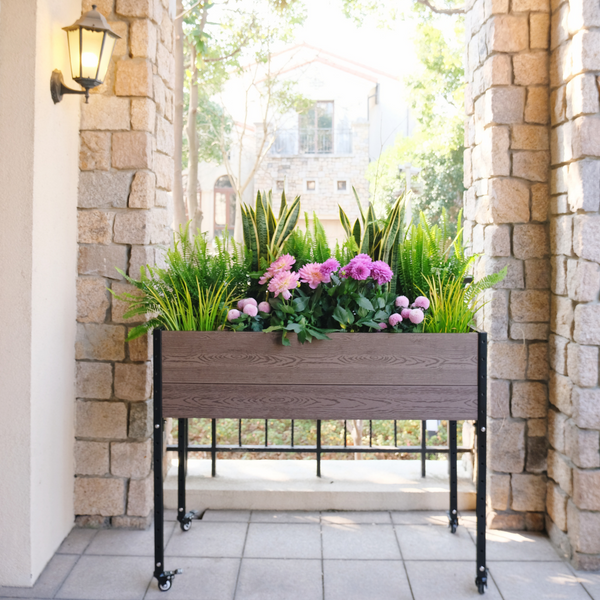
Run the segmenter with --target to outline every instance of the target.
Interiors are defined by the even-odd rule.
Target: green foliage
[[[295,229],[285,243],[282,254],[289,254],[295,257],[296,261],[293,269],[298,270],[307,263],[317,262],[321,263],[330,258],[331,254],[325,230],[315,212],[310,225],[308,213],[305,213],[305,230]]]

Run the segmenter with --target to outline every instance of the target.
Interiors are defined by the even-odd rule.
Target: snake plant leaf
[[[287,203],[285,193],[285,191],[282,192],[280,208],[278,218],[278,220],[281,220],[284,215],[285,215],[287,207]]]
[[[352,234],[356,242],[358,248],[362,247],[361,246],[362,237],[361,230],[361,224],[359,219],[356,219],[352,230]]]
[[[353,193],[358,206],[363,225],[365,225],[365,217],[361,203],[357,192],[354,186],[352,186]]]
[[[346,214],[342,208],[342,207],[338,205],[340,221],[346,233],[347,237],[349,237],[352,235],[351,230],[351,226],[350,221]]]
[[[269,238],[267,222],[267,215],[265,203],[266,199],[265,195],[259,192],[257,196],[256,205],[256,226],[259,244],[260,248],[269,248]]]

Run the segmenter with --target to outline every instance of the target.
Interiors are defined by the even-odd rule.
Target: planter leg
[[[191,528],[192,520],[198,516],[199,512],[195,510],[186,512],[186,486],[187,466],[189,439],[188,419],[178,419],[178,509],[177,520],[179,521],[182,531],[187,531]]]
[[[456,421],[448,421],[448,428],[449,461],[450,473],[450,503],[448,515],[451,533],[455,533],[458,525],[457,498],[457,425]]]
[[[478,463],[476,513],[477,519],[477,537],[476,541],[477,551],[477,568],[475,582],[480,594],[484,593],[487,586],[486,546],[486,440],[487,412],[486,408],[487,396],[487,333],[479,333],[478,370],[478,420],[476,425],[477,443],[477,459]]]
[[[321,477],[321,420],[317,420],[316,448],[317,470],[317,477]]]
[[[211,421],[211,476],[216,478],[216,464],[217,456],[216,451],[217,429],[217,421],[213,418]]]
[[[423,478],[426,477],[426,441],[427,443],[426,421],[421,421],[421,475]]]

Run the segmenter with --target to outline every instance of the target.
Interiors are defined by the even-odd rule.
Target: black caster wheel
[[[158,586],[159,590],[164,592],[169,590],[171,588],[172,584],[172,583],[171,579],[166,579],[163,581],[158,583]]]
[[[184,531],[189,531],[191,528],[192,524],[191,520],[187,520],[189,521],[184,521],[180,523],[181,530]]]
[[[485,593],[485,589],[486,585],[482,583],[479,583],[478,586],[478,591],[480,595],[483,595]]]
[[[449,525],[451,533],[454,534],[456,533],[457,528],[457,524],[453,523],[450,523]]]

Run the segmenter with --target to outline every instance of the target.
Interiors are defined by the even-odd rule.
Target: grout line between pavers
[[[321,564],[322,586],[322,599],[325,600],[325,579],[324,558],[323,535],[323,531],[322,514],[323,513],[319,512],[319,530],[320,538],[321,560]]]
[[[237,571],[236,581],[232,598],[232,600],[236,600],[235,599],[237,595],[240,578],[243,560],[244,560],[245,549],[248,537],[249,529],[252,513],[254,511],[250,511],[248,516],[248,520],[246,523],[246,531],[243,545],[240,558],[239,557],[238,573]]]
[[[394,531],[394,534],[398,547],[402,564],[404,569],[412,599],[415,600],[414,591],[413,593],[412,585],[407,569],[406,565],[401,548],[400,541],[398,537],[398,532],[395,528],[397,527],[392,518],[392,523]],[[390,520],[391,518],[391,511],[390,513]]]
[[[52,596],[52,598],[56,598],[57,594],[61,591],[66,581],[71,574],[90,545],[97,535],[99,530],[97,530],[90,538],[90,539],[83,549],[79,555],[77,559],[69,570]]]

